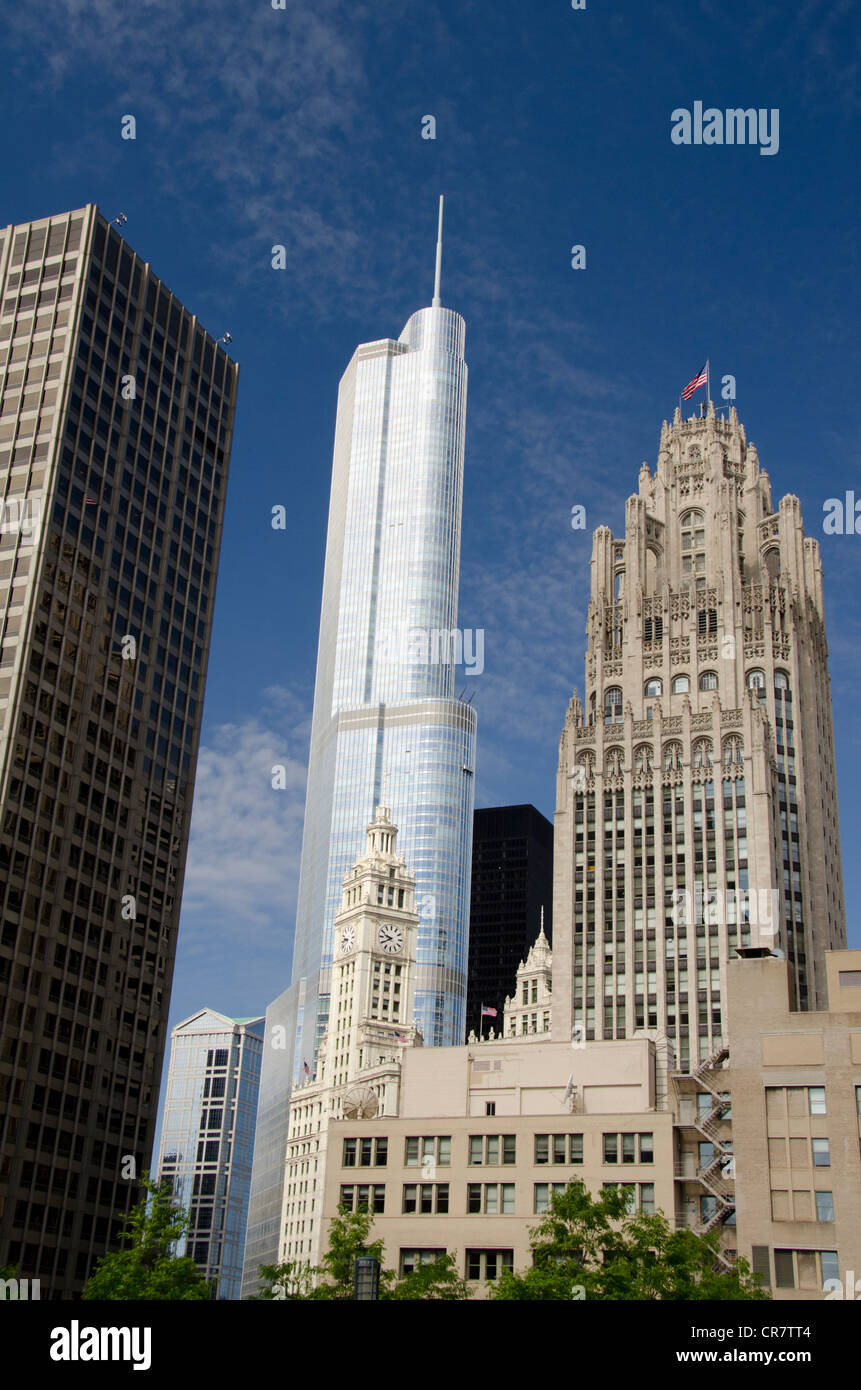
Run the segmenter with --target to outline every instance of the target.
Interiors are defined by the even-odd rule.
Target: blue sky
[[[859,30],[849,0],[751,6],[738,0],[638,4],[591,0],[578,12],[565,0],[288,1],[283,11],[262,0],[130,4],[50,0],[2,14],[3,223],[27,220],[96,201],[107,216],[127,213],[126,238],[215,335],[230,331],[242,374],[171,1024],[205,1004],[235,1016],[258,1014],[289,978],[338,378],[358,342],[399,334],[410,312],[430,302],[438,193],[447,195],[443,301],[466,317],[469,373],[460,625],[486,631],[485,672],[470,681],[479,715],[477,805],[530,801],[552,817],[558,740],[573,685],[582,688],[591,529],[606,522],[619,533],[642,459],[654,466],[661,423],[708,354],[714,377],[736,375],[739,413],[779,496],[794,491],[823,550],[850,943],[861,944],[858,840],[861,749],[855,710],[861,673],[861,535],[823,536],[823,501],[855,488],[859,497],[857,175]],[[672,110],[705,106],[779,109],[779,153],[764,157],[756,147],[676,146],[670,140]],[[287,765],[287,790],[270,789],[272,763]],[[270,529],[271,507],[287,507],[287,532]],[[586,245],[586,270],[571,270],[571,245]],[[586,506],[587,531],[571,530],[571,507]],[[137,140],[120,139],[123,115],[136,116]],[[287,247],[287,270],[271,269],[273,245]],[[436,140],[421,139],[422,116],[436,117]]]

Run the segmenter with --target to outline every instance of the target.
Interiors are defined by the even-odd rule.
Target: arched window
[[[690,678],[686,675],[678,675],[673,678],[672,687],[673,694],[685,693],[689,693],[690,689]]]
[[[767,550],[763,556],[763,562],[769,578],[772,582],[776,581],[779,577],[780,573],[780,552],[775,546]]]
[[[716,672],[710,671],[702,672],[699,678],[699,687],[700,691],[716,690],[718,687],[718,677]]]
[[[658,582],[658,578],[661,562],[660,554],[650,546],[647,546],[646,553],[646,579],[645,592],[649,595],[653,595],[657,592]]]
[[[588,751],[577,756],[576,763],[578,767],[583,767],[587,779],[594,777],[595,761],[595,756],[594,752]]]
[[[755,692],[757,700],[761,702],[765,697],[765,678],[763,670],[753,670],[747,673],[747,687]]]
[[[663,691],[663,684],[661,678],[652,678],[645,683],[644,692],[645,698],[654,698],[662,695]]]
[[[677,770],[681,768],[682,746],[676,742],[672,742],[665,745],[663,752],[663,766],[664,770]]]
[[[606,775],[611,776],[620,775],[623,767],[623,750],[618,747],[613,747],[607,750],[605,758],[605,767]]]
[[[681,530],[682,568],[684,574],[705,572],[705,541],[704,514],[696,509],[683,514],[680,520]]]
[[[634,749],[634,768],[635,772],[650,772],[652,768],[653,750],[651,744],[643,744]]]
[[[723,764],[728,766],[734,764],[741,765],[744,759],[743,752],[743,741],[739,736],[733,735],[725,740],[722,751],[722,760]]]
[[[614,578],[614,596],[616,601],[622,600],[624,593],[624,570],[620,569],[615,571]]]
[[[692,761],[694,767],[712,766],[712,744],[710,740],[706,739],[700,739],[694,744]]]
[[[787,674],[780,670],[774,672],[774,686],[776,690],[784,690],[789,689],[789,682]]]
[[[595,722],[596,705],[596,693],[593,691],[590,696],[589,703],[589,723],[592,724]]]
[[[620,687],[611,687],[605,691],[604,700],[604,715],[605,721],[617,721],[622,719],[622,691]]]

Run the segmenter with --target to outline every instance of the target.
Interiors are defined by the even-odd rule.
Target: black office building
[[[552,939],[553,825],[533,806],[529,804],[476,809],[474,821],[466,1023],[467,1031],[479,1032],[481,1003],[498,1009],[498,1019],[490,1021],[497,1032],[501,1029],[504,1000],[514,992],[517,968],[538,936],[543,906],[545,934]]]

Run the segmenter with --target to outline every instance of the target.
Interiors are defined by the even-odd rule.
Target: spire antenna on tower
[[[442,238],[444,197],[440,194],[439,205],[438,228],[438,236],[436,246],[434,293],[432,303],[432,307],[436,308],[441,307],[440,291],[442,252]]]

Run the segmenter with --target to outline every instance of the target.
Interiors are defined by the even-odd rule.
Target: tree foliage
[[[82,1299],[128,1301],[161,1300],[207,1300],[212,1296],[211,1287],[197,1270],[191,1257],[175,1257],[172,1250],[187,1228],[188,1215],[174,1204],[170,1182],[157,1183],[144,1173],[140,1184],[145,1190],[145,1196],[126,1219],[121,1238],[128,1244],[126,1249],[109,1253],[100,1260],[82,1292]]]
[[[383,1241],[370,1239],[373,1217],[368,1211],[353,1212],[343,1207],[329,1227],[328,1247],[319,1269],[310,1269],[290,1261],[276,1266],[261,1266],[259,1271],[263,1288],[255,1297],[264,1300],[352,1300],[354,1291],[354,1270],[356,1257],[363,1256],[376,1258],[381,1264],[379,1291],[380,1300],[427,1300],[460,1301],[470,1297],[469,1285],[457,1275],[454,1255],[447,1255],[399,1279],[394,1271],[382,1268],[384,1257]]]
[[[771,1297],[751,1274],[748,1263],[740,1258],[732,1271],[723,1270],[718,1264],[719,1236],[715,1230],[702,1237],[689,1229],[674,1229],[663,1214],[629,1213],[625,1193],[618,1188],[607,1188],[595,1199],[580,1180],[570,1183],[564,1193],[553,1194],[548,1212],[532,1232],[533,1267],[522,1274],[504,1270],[491,1293],[493,1299],[510,1300],[737,1300],[761,1300]]]

